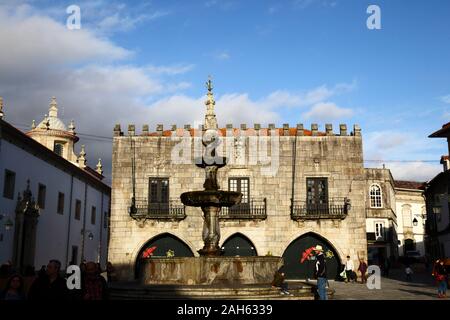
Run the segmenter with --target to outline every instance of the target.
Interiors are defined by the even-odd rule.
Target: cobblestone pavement
[[[411,282],[407,282],[405,278],[402,270],[393,270],[389,276],[389,278],[385,277],[382,277],[381,282],[381,289],[375,289],[371,290],[367,288],[367,286],[360,283],[349,283],[330,281],[330,287],[336,291],[333,299],[338,300],[443,300],[437,298],[437,287],[434,280],[428,272],[414,274]]]

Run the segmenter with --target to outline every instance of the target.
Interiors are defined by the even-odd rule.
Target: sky
[[[94,0],[88,1],[0,0],[0,95],[5,99],[5,120],[26,131],[34,118],[39,123],[47,112],[51,96],[56,96],[59,104],[59,117],[68,124],[73,118],[80,138],[76,151],[85,143],[88,165],[94,167],[98,158],[102,158],[107,179],[110,183],[113,126],[119,122],[125,132],[128,124],[135,124],[139,133],[142,124],[149,124],[152,130],[159,123],[169,126],[200,123],[205,110],[205,82],[210,74],[213,78],[217,117],[221,126],[260,123],[264,126],[303,123],[307,129],[316,122],[323,131],[326,123],[332,123],[337,133],[339,123],[346,123],[350,129],[356,123],[362,128],[365,167],[381,167],[384,163],[392,172],[395,179],[427,181],[441,170],[440,157],[448,152],[445,139],[431,139],[427,137],[450,120],[450,1],[442,0],[370,0],[287,0],[281,1],[247,0],[123,1]],[[81,29],[69,30],[66,23],[71,14],[65,11],[71,4],[80,7]],[[378,5],[381,15],[381,29],[369,29],[366,22],[373,12],[367,12],[369,5]]]

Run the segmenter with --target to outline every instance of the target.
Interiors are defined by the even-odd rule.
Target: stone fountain
[[[265,288],[270,288],[270,283],[276,270],[282,265],[282,258],[273,256],[239,257],[227,257],[221,256],[222,252],[219,245],[220,233],[219,215],[222,207],[230,207],[241,202],[242,194],[238,192],[221,191],[217,180],[217,170],[226,165],[227,159],[216,154],[216,149],[219,143],[218,126],[214,108],[215,102],[213,96],[211,78],[207,83],[208,91],[206,105],[207,109],[205,118],[203,138],[204,152],[203,156],[195,160],[196,165],[205,170],[204,191],[192,191],[181,194],[181,200],[185,206],[200,207],[204,216],[203,235],[204,247],[197,251],[201,257],[187,257],[153,258],[143,260],[143,266],[140,280],[142,284],[187,285],[214,285],[226,291],[235,285],[261,285]]]

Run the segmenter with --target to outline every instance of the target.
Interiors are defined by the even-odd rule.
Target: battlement
[[[334,136],[361,136],[361,129],[358,124],[353,125],[353,130],[348,134],[347,125],[345,124],[339,124],[339,132],[334,133],[332,124],[325,124],[325,131],[319,131],[319,125],[315,123],[311,124],[310,130],[305,129],[303,124],[297,124],[296,127],[292,127],[288,124],[283,124],[283,127],[277,128],[274,124],[270,124],[264,129],[260,124],[256,123],[253,127],[249,127],[245,124],[242,124],[238,127],[233,126],[233,124],[226,124],[225,128],[218,128],[222,136],[237,136],[241,135],[248,136],[309,136],[313,137]],[[188,124],[179,129],[176,125],[171,125],[170,129],[165,129],[163,124],[157,124],[155,130],[156,131],[150,131],[149,125],[143,124],[141,133],[138,136],[149,136],[156,137],[160,136],[169,137],[184,137],[187,131],[190,136],[201,136],[205,129],[203,124],[196,128]],[[119,137],[124,135],[120,124],[116,124],[114,128],[114,137]],[[136,136],[136,129],[134,124],[128,124],[127,136]]]

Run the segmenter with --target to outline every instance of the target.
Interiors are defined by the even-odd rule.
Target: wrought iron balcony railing
[[[134,202],[134,207],[132,203],[130,210],[130,216],[134,219],[172,219],[181,220],[186,217],[185,207],[178,198],[171,199],[166,203],[149,203],[148,199],[144,198],[136,198]]]
[[[223,207],[218,218],[223,219],[267,219],[267,203],[266,198],[250,198],[250,200],[248,203],[244,203],[238,204],[229,208]]]
[[[324,219],[344,219],[347,215],[351,208],[350,199],[346,198],[336,198],[332,199],[329,199],[327,203],[309,203],[303,200],[297,200],[291,201],[291,216],[293,220],[301,220]]]

